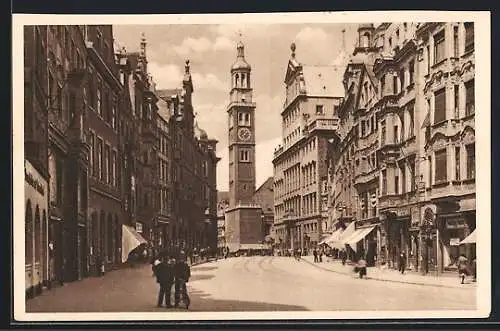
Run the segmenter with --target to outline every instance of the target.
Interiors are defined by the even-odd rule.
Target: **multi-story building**
[[[48,106],[48,132],[49,142],[48,149],[42,149],[38,152],[47,154],[49,173],[49,222],[50,280],[56,280],[60,282],[80,279],[88,274],[88,237],[89,163],[91,157],[88,142],[87,127],[89,107],[88,100],[89,83],[87,77],[87,63],[86,26],[76,26],[47,26],[47,62],[37,70],[46,70],[49,101]]]
[[[475,228],[474,148],[473,45],[466,50],[466,40],[473,43],[473,26],[460,23],[435,24],[397,23],[383,23],[376,27],[370,24],[359,26],[359,42],[344,73],[345,101],[339,109],[340,125],[333,146],[331,168],[334,191],[332,210],[336,220],[344,228],[349,221],[355,220],[354,232],[342,241],[350,248],[353,257],[365,256],[370,264],[376,261],[396,267],[399,254],[405,252],[411,268],[428,272],[431,268],[441,272],[457,258],[459,253],[458,243]],[[433,45],[434,37],[440,42]]]
[[[327,163],[328,141],[336,130],[338,121],[335,115],[342,100],[341,70],[336,66],[315,66],[303,65],[297,61],[295,54],[295,44],[291,45],[292,54],[288,64],[285,78],[286,98],[283,111],[281,112],[283,144],[275,149],[273,161],[274,169],[274,227],[275,242],[285,248],[308,248],[320,242],[324,233],[329,230],[328,217]]]
[[[416,103],[420,111],[421,124],[419,149],[420,155],[420,163],[419,175],[425,185],[420,213],[421,224],[420,240],[413,243],[416,252],[421,253],[425,271],[434,269],[440,272],[454,264],[459,256],[466,248],[457,244],[476,228],[475,197],[475,92],[474,22],[454,22],[450,23],[427,23],[418,25],[416,36],[418,44],[418,77],[420,85]],[[469,251],[469,257],[474,258],[475,251]]]
[[[86,123],[88,127],[90,148],[89,169],[89,203],[88,208],[89,218],[89,249],[90,259],[89,264],[91,273],[99,273],[121,263],[121,227],[123,220],[122,200],[119,176],[119,153],[121,149],[119,131],[119,98],[122,94],[122,87],[119,76],[119,68],[115,57],[112,27],[103,25],[85,26],[85,37],[88,61],[87,66],[89,88],[87,94],[88,100],[87,104],[88,108]]]
[[[169,129],[172,146],[171,178],[172,184],[172,203],[171,213],[173,221],[170,229],[172,242],[183,246],[188,249],[206,247],[217,248],[217,206],[216,167],[219,159],[216,155],[216,148],[217,140],[209,138],[206,132],[199,127],[195,120],[192,102],[193,87],[190,70],[189,61],[186,61],[185,70],[181,89],[160,90],[156,93],[166,102],[171,115],[169,122]]]
[[[158,130],[158,163],[157,167],[158,173],[158,213],[156,218],[158,227],[157,244],[159,247],[163,247],[171,238],[168,237],[168,226],[172,221],[171,207],[172,195],[171,168],[171,145],[169,119],[170,121],[170,112],[166,101],[161,98],[158,98],[157,106],[158,106],[157,126]]]
[[[273,177],[269,177],[264,183],[259,186],[255,192],[253,197],[253,201],[257,204],[261,206],[261,211],[262,231],[263,241],[266,241],[267,244],[271,243],[271,238],[274,238],[271,234],[271,230],[274,222],[274,182]]]
[[[227,247],[226,243],[225,226],[225,212],[229,205],[229,191],[218,191],[217,194],[217,246],[220,254]]]
[[[39,293],[44,285],[55,277],[53,252],[48,250],[48,199],[49,191],[48,187],[49,177],[47,152],[48,146],[48,114],[47,110],[54,101],[47,97],[49,93],[47,63],[47,57],[49,48],[47,42],[48,26],[25,26],[24,31],[24,118],[25,182],[25,282],[26,296],[30,297]],[[58,275],[61,275],[61,259],[57,259]],[[57,251],[62,252],[59,247]]]

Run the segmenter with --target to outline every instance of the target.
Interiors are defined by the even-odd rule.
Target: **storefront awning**
[[[462,244],[475,244],[476,242],[476,231],[475,229],[472,233],[459,243]]]
[[[348,237],[342,240],[343,243],[350,246],[355,252],[356,250],[356,244],[361,240],[365,238],[376,226],[375,225],[359,229],[355,231]]]
[[[126,225],[122,225],[122,263],[124,263],[128,260],[128,256],[130,252],[142,244],[147,244],[147,242],[135,229],[131,227]]]
[[[334,243],[339,242],[343,231],[342,229],[337,229],[337,230],[320,242],[319,244],[325,244],[331,247],[333,247]]]

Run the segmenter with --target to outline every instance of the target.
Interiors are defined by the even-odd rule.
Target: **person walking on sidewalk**
[[[468,268],[467,263],[468,260],[462,253],[458,259],[458,272],[461,279],[461,284],[464,284],[465,278],[465,277],[470,275]]]
[[[173,270],[174,262],[172,258],[163,257],[155,260],[152,267],[154,275],[156,279],[160,286],[158,296],[157,307],[162,307],[164,301],[167,308],[172,307],[170,300],[171,296],[171,288],[173,284],[174,280],[174,275]]]
[[[319,260],[318,259],[318,253],[316,249],[316,247],[313,251],[314,261],[316,264]]]
[[[406,254],[403,252],[401,252],[399,259],[399,273],[400,271],[403,275],[406,268]]]
[[[357,264],[356,269],[357,267],[357,271],[359,274],[359,278],[363,279],[362,278],[367,275],[367,263],[363,256],[358,260]]]
[[[175,307],[178,307],[182,295],[182,302],[186,305],[186,309],[189,309],[190,301],[189,294],[188,296],[186,284],[189,280],[191,274],[190,272],[190,268],[186,262],[185,257],[182,253],[179,258],[174,267],[175,283]]]
[[[342,265],[345,266],[347,258],[347,251],[346,253],[345,249],[342,249],[341,253],[340,251],[342,261]]]

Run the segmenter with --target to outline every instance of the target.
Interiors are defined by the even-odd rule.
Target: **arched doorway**
[[[25,288],[27,296],[32,297],[33,276],[33,216],[31,202],[29,198],[26,204],[25,215],[25,284]]]
[[[43,271],[41,261],[42,257],[41,240],[41,218],[39,206],[37,205],[35,208],[35,212],[34,235],[34,255],[35,259],[34,272],[34,276],[35,281],[34,285],[36,294],[39,294],[41,291],[41,284],[42,275]]]

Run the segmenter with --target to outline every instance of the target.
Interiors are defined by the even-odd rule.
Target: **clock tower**
[[[229,176],[229,205],[225,215],[225,240],[230,252],[243,252],[252,249],[259,249],[263,241],[262,207],[253,201],[256,187],[255,140],[255,111],[256,105],[252,100],[251,67],[245,60],[243,44],[240,40],[237,45],[237,58],[231,68],[231,81],[230,100],[227,108],[228,122]]]
[[[256,105],[252,100],[251,67],[246,61],[244,55],[244,44],[240,41],[237,45],[237,58],[231,68],[231,80],[230,101],[227,110],[228,117],[229,147],[229,205],[234,206],[240,203],[251,203],[256,187],[256,180],[255,173],[256,169],[255,160],[255,111]]]

